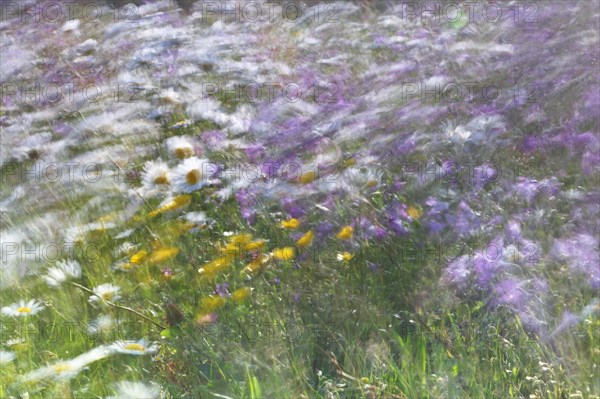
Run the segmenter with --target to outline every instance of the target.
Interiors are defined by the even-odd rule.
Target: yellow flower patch
[[[142,250],[138,252],[131,256],[130,261],[131,264],[135,265],[139,264],[144,261],[144,260],[147,256],[147,252],[146,250]]]
[[[165,248],[159,249],[155,251],[149,256],[148,261],[151,264],[159,263],[173,258],[179,253],[179,249],[174,247],[172,248]]]
[[[285,261],[294,259],[295,255],[295,249],[292,247],[286,247],[282,248],[274,249],[272,254],[275,259],[281,260],[285,260]]]
[[[301,248],[304,248],[310,246],[313,240],[314,236],[314,234],[312,230],[310,230],[306,233],[296,241],[297,246]]]
[[[350,226],[344,226],[337,235],[337,238],[345,240],[351,239],[353,235],[353,228]]]
[[[251,288],[246,287],[242,288],[241,288],[234,291],[231,296],[231,300],[237,302],[242,301],[246,299],[250,296],[251,292]]]
[[[286,221],[282,221],[281,223],[281,227],[283,228],[290,229],[295,229],[299,227],[300,223],[299,219],[293,218]]]

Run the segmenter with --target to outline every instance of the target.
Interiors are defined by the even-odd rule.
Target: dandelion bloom
[[[140,264],[147,256],[147,252],[146,250],[142,250],[131,256],[130,261],[131,264]]]
[[[253,289],[246,287],[235,290],[231,295],[231,300],[237,302],[247,299],[250,295]]]
[[[310,246],[313,240],[314,236],[314,234],[312,230],[310,230],[306,233],[296,241],[296,245],[301,248],[307,247]]]
[[[349,226],[344,226],[337,235],[337,238],[345,240],[351,239],[353,235],[353,231],[354,231],[353,227]]]
[[[170,259],[174,257],[179,253],[179,249],[175,247],[171,248],[165,248],[159,249],[153,252],[148,258],[148,263],[153,264],[163,262]]]
[[[207,313],[215,310],[225,305],[226,301],[223,297],[219,296],[209,296],[207,297],[202,299],[200,306],[201,310],[205,313]]]
[[[164,201],[157,209],[153,211],[148,214],[149,217],[154,217],[162,213],[167,212],[178,209],[183,207],[191,202],[191,196],[186,194],[180,195],[173,198],[169,198]]]
[[[300,223],[299,219],[293,218],[285,221],[283,221],[281,222],[281,226],[282,228],[291,229],[295,229],[299,227]]]
[[[342,253],[338,253],[337,256],[337,260],[339,261],[343,261],[347,262],[351,260],[353,257],[354,256],[350,253],[348,252],[344,252]]]
[[[285,247],[283,248],[279,248],[274,250],[272,254],[275,259],[282,260],[290,260],[294,259],[295,255],[295,249],[292,247]]]

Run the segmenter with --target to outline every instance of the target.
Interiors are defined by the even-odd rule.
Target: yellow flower
[[[353,166],[357,163],[355,159],[351,158],[346,159],[341,162],[341,167],[343,168],[347,168]]]
[[[294,259],[295,255],[295,251],[294,247],[285,247],[283,248],[279,248],[274,250],[273,253],[273,257],[280,260],[290,260]]]
[[[252,239],[252,235],[250,234],[242,234],[238,235],[234,235],[228,238],[230,243],[239,244],[245,244],[249,243]]]
[[[416,207],[410,206],[407,210],[408,215],[414,219],[419,219],[422,215],[422,211]]]
[[[147,251],[143,250],[140,251],[131,256],[130,261],[130,263],[136,265],[136,264],[140,264],[145,259],[147,255]]]
[[[213,277],[217,273],[226,270],[229,266],[232,259],[232,256],[223,256],[225,257],[218,258],[206,264],[202,267],[198,269],[198,273],[204,276],[209,278]]]
[[[337,235],[337,239],[338,238],[345,240],[351,239],[353,235],[353,228],[350,226],[344,226]]]
[[[231,295],[231,300],[235,301],[236,302],[242,301],[249,297],[253,289],[246,287],[235,290]]]
[[[154,217],[161,213],[162,213],[178,209],[190,203],[192,198],[191,195],[186,194],[184,195],[180,195],[174,198],[170,201],[161,206],[155,210],[149,213],[149,217]]]
[[[178,223],[174,224],[173,229],[174,232],[176,236],[178,236],[194,228],[195,227],[194,223],[186,221],[179,221]]]
[[[337,260],[342,261],[348,262],[349,261],[353,258],[353,255],[351,253],[347,252],[342,252],[344,253],[339,253],[337,256]]]
[[[316,172],[312,171],[310,171],[303,174],[299,177],[299,182],[302,184],[308,184],[314,181],[317,177],[317,176]]]
[[[268,264],[269,259],[270,259],[268,255],[263,255],[258,257],[249,263],[247,265],[242,271],[241,274],[243,275],[244,273],[251,274],[255,273],[262,269],[266,264]]]
[[[253,251],[258,250],[264,247],[266,242],[265,240],[258,240],[249,243],[244,246],[244,250],[249,251]]]
[[[201,306],[201,312],[206,313],[208,313],[221,307],[225,305],[226,301],[223,297],[216,295],[212,296],[209,296],[205,298],[204,297],[201,301],[200,308]]]
[[[284,228],[291,229],[295,229],[299,227],[300,223],[299,219],[293,218],[286,221],[282,221],[281,223],[281,227]]]
[[[314,235],[313,231],[311,230],[310,230],[298,239],[296,243],[298,247],[302,247],[301,248],[310,246],[312,242]]]
[[[223,249],[222,247],[222,252],[223,252],[229,255],[233,254],[234,255],[239,253],[242,252],[243,246],[245,246],[241,243],[228,243]]]
[[[174,247],[172,248],[165,248],[159,249],[153,252],[152,253],[148,259],[148,262],[152,264],[155,263],[159,263],[165,261],[174,257],[178,254],[179,250],[179,249]]]

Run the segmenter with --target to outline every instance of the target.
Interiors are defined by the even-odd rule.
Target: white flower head
[[[68,360],[61,360],[51,365],[46,366],[30,372],[23,377],[27,381],[31,381],[51,378],[57,380],[67,380],[76,376],[89,364],[107,357],[111,354],[110,348],[106,346],[99,346],[72,359]]]
[[[200,159],[196,157],[185,159],[185,160],[176,167],[173,177],[173,184],[176,192],[190,193],[200,189],[209,184],[208,178],[207,174],[214,170],[214,164],[204,159]]]
[[[115,321],[111,316],[107,315],[101,315],[89,323],[87,330],[89,334],[94,335],[100,334],[107,333],[111,331],[115,325]]]
[[[76,261],[72,260],[66,260],[64,261],[56,261],[56,267],[49,268],[47,275],[43,277],[47,284],[53,287],[57,287],[62,283],[70,279],[77,279],[81,277],[82,271],[80,264]]]
[[[33,299],[28,302],[21,300],[17,303],[11,304],[13,305],[6,306],[1,309],[1,313],[5,315],[17,317],[23,317],[36,314],[46,307],[40,302]]]
[[[184,159],[189,158],[195,155],[194,147],[192,141],[188,138],[184,136],[175,136],[169,138],[164,142],[168,152],[171,157],[175,159]]]
[[[165,162],[160,158],[154,161],[147,161],[144,166],[141,179],[142,179],[143,188],[148,192],[158,192],[162,190],[166,190],[169,186],[171,182],[170,169],[166,162]]]
[[[188,212],[185,214],[185,218],[188,222],[197,224],[201,224],[207,221],[207,217],[205,212]]]
[[[2,350],[0,350],[0,365],[3,365],[9,363],[15,359],[16,357],[15,353],[13,352]]]
[[[89,299],[89,303],[95,303],[97,302],[104,303],[107,301],[113,302],[118,300],[122,297],[119,295],[120,287],[108,283],[97,286],[93,290],[94,294]]]
[[[118,341],[111,345],[112,350],[117,353],[134,355],[138,355],[155,354],[158,350],[158,346],[154,343],[150,343],[145,340],[147,339],[142,339],[138,341]]]
[[[111,396],[104,399],[155,399],[159,397],[160,393],[160,389],[158,386],[145,384],[141,382],[122,381],[115,384],[117,392],[116,392],[115,396]]]

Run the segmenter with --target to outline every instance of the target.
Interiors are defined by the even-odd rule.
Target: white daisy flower
[[[87,330],[89,334],[94,335],[100,334],[107,333],[111,331],[115,325],[115,321],[111,316],[107,315],[101,315],[89,323]]]
[[[207,160],[193,157],[185,160],[176,167],[173,176],[173,183],[174,187],[177,192],[191,193],[204,187],[209,184],[207,177],[204,172],[211,171],[215,166]]]
[[[57,287],[58,286],[65,281],[72,278],[77,279],[81,277],[82,271],[80,264],[76,261],[72,260],[68,260],[64,261],[56,261],[56,267],[48,268],[48,274],[43,277],[47,284],[53,287]]]
[[[170,169],[167,164],[159,158],[155,161],[148,161],[145,163],[141,178],[143,186],[147,193],[156,193],[166,189],[169,187],[171,181],[170,174]]]
[[[206,214],[205,212],[187,212],[184,217],[188,222],[198,224],[204,223],[207,219]]]
[[[16,357],[15,353],[13,352],[8,351],[0,350],[0,365],[4,365],[13,361]]]
[[[17,316],[24,317],[30,315],[35,315],[46,307],[42,303],[33,299],[26,303],[24,300],[20,300],[20,301],[9,306],[6,306],[1,309],[1,313],[5,315],[18,317]]]
[[[195,155],[194,147],[192,141],[188,138],[184,136],[176,136],[168,138],[164,143],[170,156],[176,159],[182,159],[189,158]]]
[[[158,351],[158,346],[154,343],[148,343],[146,339],[142,339],[138,341],[118,341],[111,345],[112,350],[117,353],[135,355],[140,355],[153,354]]]
[[[125,242],[121,244],[117,250],[117,255],[115,256],[119,256],[130,255],[138,251],[139,246],[138,244],[134,244],[130,242]]]
[[[105,399],[155,399],[159,397],[160,393],[160,388],[154,385],[150,385],[139,382],[122,381],[116,384],[117,391],[115,396],[106,397]]]
[[[111,354],[110,348],[106,346],[99,346],[75,358],[65,361],[61,360],[51,365],[34,370],[24,376],[25,381],[31,381],[52,378],[56,380],[67,380],[76,376],[89,364],[107,357]]]
[[[52,135],[49,131],[32,135],[26,138],[13,148],[11,154],[12,158],[20,162],[30,159],[38,159],[45,150],[52,139]],[[42,168],[46,166],[42,164]]]
[[[94,288],[93,291],[95,295],[92,295],[89,299],[89,303],[97,303],[95,302],[104,303],[107,301],[111,301],[111,302],[119,300],[122,297],[119,295],[120,287],[108,283],[100,285]]]
[[[113,238],[117,239],[121,239],[129,237],[134,231],[133,229],[128,229],[120,233]]]
[[[15,338],[7,341],[6,342],[6,346],[11,347],[18,347],[27,343],[25,338]]]

